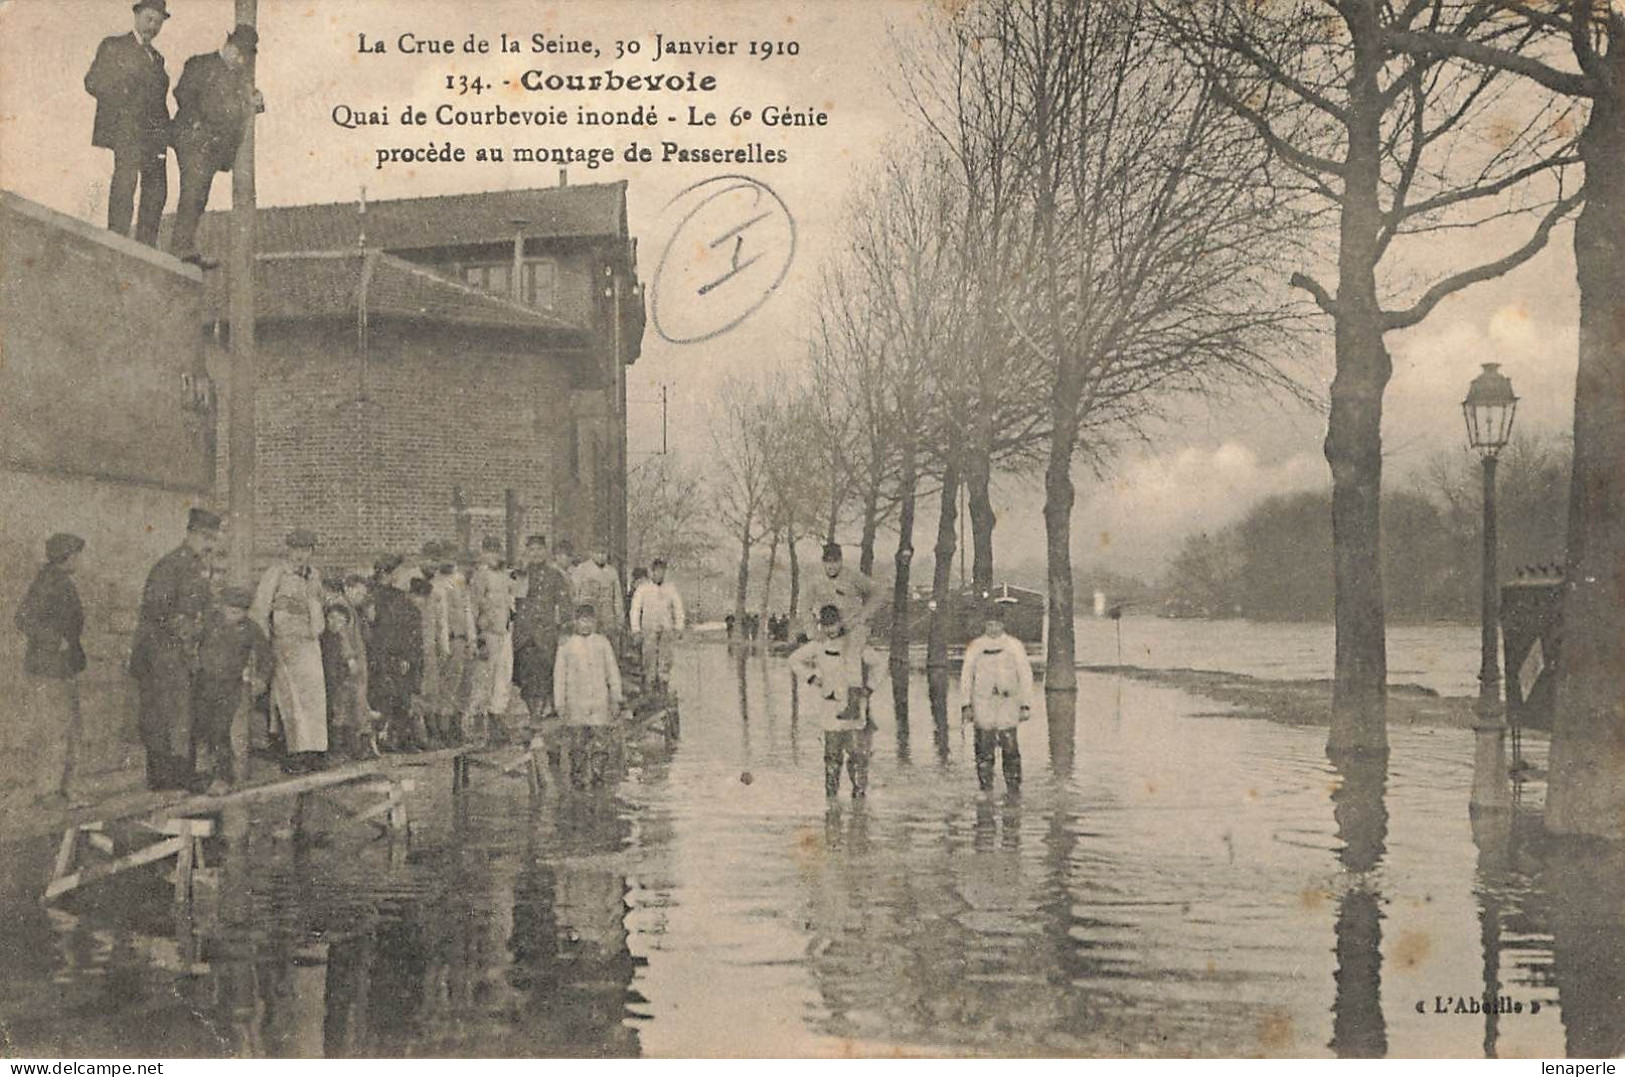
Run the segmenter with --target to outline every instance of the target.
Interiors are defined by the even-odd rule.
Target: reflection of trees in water
[[[895,733],[896,757],[899,763],[906,766],[910,761],[910,716],[909,712],[910,674],[906,663],[892,663],[889,672],[892,695],[892,717]]]
[[[1625,849],[1614,843],[1548,838],[1547,859],[1539,878],[1548,906],[1556,977],[1567,1052],[1570,1057],[1613,1058],[1625,1053]]]
[[[898,825],[860,805],[827,814],[824,849],[814,868],[800,873],[810,934],[807,960],[828,1011],[829,1034],[889,1043],[947,1043],[1013,1053],[1056,1053],[1074,1046],[1083,1003],[1072,984],[1071,898],[1066,891],[1072,839],[1066,823],[1037,849],[1027,842],[1021,801],[984,799],[949,816],[940,829]]]
[[[1380,896],[1370,875],[1382,863],[1389,821],[1386,804],[1387,756],[1380,753],[1350,754],[1332,760],[1342,780],[1332,794],[1342,868],[1352,877],[1345,881],[1334,930],[1336,959],[1333,1035],[1329,1046],[1338,1057],[1384,1057],[1387,1051],[1386,1025],[1381,1006],[1381,923]]]
[[[949,674],[945,669],[930,670],[927,675],[928,696],[932,718],[933,746],[939,765],[946,766],[950,758],[949,685]]]
[[[1075,756],[1078,693],[1074,690],[1045,692],[1043,696],[1046,719],[1051,767],[1053,773],[1062,778],[1069,777],[1073,771]]]

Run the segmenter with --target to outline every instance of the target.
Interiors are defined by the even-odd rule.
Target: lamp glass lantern
[[[1500,372],[1500,363],[1485,363],[1481,372],[1472,382],[1462,407],[1467,429],[1469,445],[1485,459],[1496,458],[1509,442],[1519,398],[1513,392],[1510,379]]]

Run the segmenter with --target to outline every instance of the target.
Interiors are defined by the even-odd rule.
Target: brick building
[[[214,468],[203,342],[197,331],[204,287],[197,271],[162,253],[7,192],[0,192],[0,612],[0,749],[7,763],[0,770],[0,813],[27,791],[45,742],[61,740],[63,729],[34,727],[37,715],[17,704],[29,689],[23,673],[24,637],[12,627],[12,617],[42,559],[45,537],[56,531],[74,532],[88,541],[74,578],[84,604],[87,668],[80,678],[84,727],[80,761],[83,773],[111,770],[140,759],[132,684],[125,671],[141,587],[152,564],[182,540],[188,508],[211,500]]]
[[[322,537],[321,562],[363,565],[381,550],[414,551],[428,538],[473,540],[507,530],[506,503],[516,500],[523,518],[515,532],[569,537],[580,550],[604,541],[625,564],[625,369],[639,355],[644,321],[634,242],[627,233],[626,184],[565,186],[552,188],[355,203],[264,208],[258,213],[256,287],[257,390],[256,545],[259,558],[270,558],[293,526],[313,527]],[[228,276],[224,269],[204,275],[205,353],[218,390],[219,503],[223,505],[228,459]],[[227,261],[230,213],[206,214],[199,241],[206,256]]]

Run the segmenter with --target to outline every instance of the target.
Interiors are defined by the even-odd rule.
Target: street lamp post
[[[1479,453],[1483,470],[1483,539],[1480,692],[1477,706],[1475,778],[1471,806],[1474,810],[1503,810],[1511,807],[1504,753],[1505,727],[1498,656],[1499,614],[1495,489],[1496,470],[1499,454],[1509,441],[1518,400],[1507,377],[1499,371],[1499,364],[1488,363],[1473,381],[1462,405],[1470,447]]]

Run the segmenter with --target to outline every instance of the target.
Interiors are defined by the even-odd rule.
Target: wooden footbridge
[[[48,903],[90,884],[173,858],[174,902],[190,905],[198,872],[207,868],[205,840],[217,833],[219,817],[228,810],[292,798],[292,825],[287,835],[300,841],[316,798],[328,798],[349,821],[374,825],[395,851],[403,851],[410,838],[409,801],[417,782],[405,773],[450,763],[453,797],[465,796],[478,773],[495,778],[525,778],[531,798],[542,796],[547,783],[549,752],[558,750],[551,737],[537,734],[525,744],[500,747],[469,745],[340,765],[313,773],[253,782],[221,795],[166,796],[153,793],[75,812],[65,827],[41,901]],[[630,730],[662,729],[669,743],[677,734],[677,713],[674,701],[632,719]],[[362,805],[353,806],[358,793]]]

